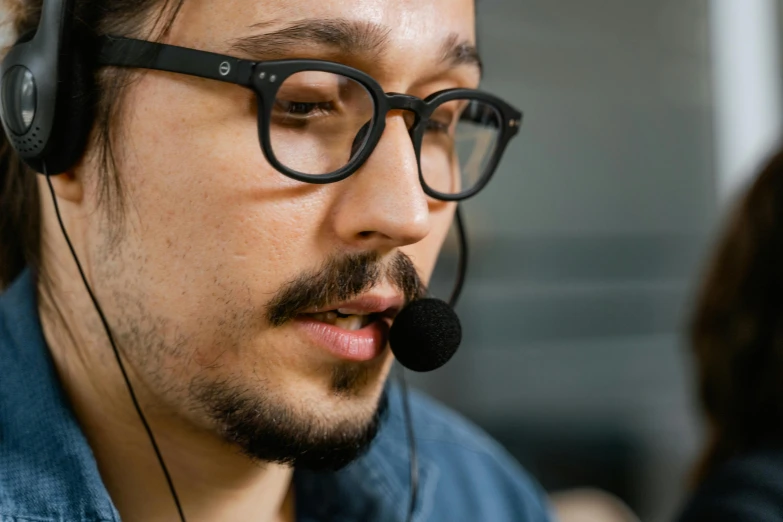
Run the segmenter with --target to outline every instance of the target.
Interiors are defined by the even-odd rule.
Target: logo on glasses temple
[[[219,71],[222,76],[225,76],[229,74],[231,69],[231,64],[227,61],[225,61],[220,64]]]

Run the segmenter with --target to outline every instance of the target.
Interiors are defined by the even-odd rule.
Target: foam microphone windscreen
[[[449,361],[456,352],[461,342],[462,332],[460,321],[453,309],[445,301],[428,298],[414,301],[409,304],[397,315],[392,326],[389,339],[392,351],[399,362],[408,369],[419,372],[427,372],[437,369]]]

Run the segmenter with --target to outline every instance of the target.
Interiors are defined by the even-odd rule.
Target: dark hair
[[[26,167],[12,148],[4,132],[0,129],[0,290],[12,282],[27,265],[37,272],[41,267],[41,236],[40,197],[35,173]],[[97,34],[113,34],[132,37],[160,38],[166,34],[174,21],[184,0],[75,0],[76,30]],[[97,147],[101,172],[99,182],[101,200],[111,212],[107,213],[114,222],[122,217],[122,189],[112,146],[122,105],[123,94],[136,73],[124,69],[108,68],[95,73],[94,111],[95,117],[90,145]],[[11,7],[8,25],[13,34],[22,35],[35,29],[40,19],[42,0],[16,0]],[[158,16],[152,21],[153,10],[157,10]]]
[[[697,368],[700,399],[710,424],[710,437],[693,477],[699,482],[721,464],[733,457],[764,447],[783,446],[783,152],[779,152],[770,162],[743,196],[732,213],[712,259],[697,303],[690,330],[690,340]]]

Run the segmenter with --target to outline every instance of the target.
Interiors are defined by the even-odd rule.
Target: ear
[[[69,171],[58,175],[51,176],[52,185],[58,198],[75,203],[81,203],[84,193],[84,189],[82,179],[73,171]]]

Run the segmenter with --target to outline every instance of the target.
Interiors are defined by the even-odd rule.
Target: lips
[[[399,295],[391,295],[387,296],[375,295],[367,295],[358,299],[334,304],[319,309],[315,308],[303,311],[303,314],[312,315],[322,313],[334,312],[344,316],[351,315],[364,315],[379,314],[386,317],[394,317],[401,309],[404,305],[405,301],[403,297]]]
[[[354,361],[366,361],[374,359],[384,352],[388,341],[388,333],[393,319],[405,303],[401,296],[384,297],[379,295],[368,295],[356,300],[330,305],[326,311],[308,310],[296,317],[295,324],[308,337],[311,342],[340,359]]]

